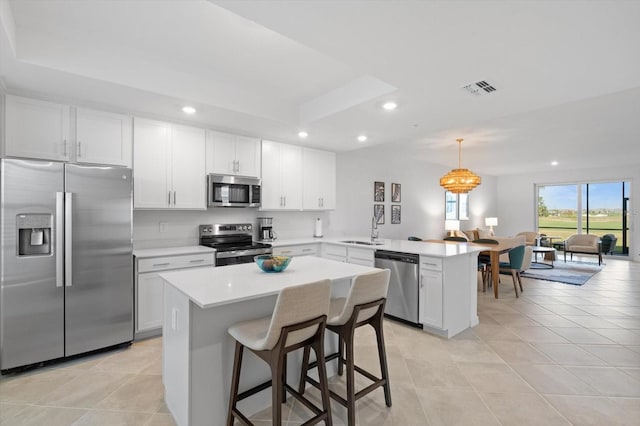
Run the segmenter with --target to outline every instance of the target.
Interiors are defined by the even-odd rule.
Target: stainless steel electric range
[[[216,249],[216,266],[220,266],[236,264],[249,263],[254,262],[254,256],[264,254],[272,254],[272,249],[270,244],[259,243],[253,241],[253,225],[246,223],[242,224],[224,224],[200,225],[199,229],[200,245],[206,246]]]

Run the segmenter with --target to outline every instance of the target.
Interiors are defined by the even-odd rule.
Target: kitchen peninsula
[[[229,326],[238,322],[271,315],[279,290],[285,287],[327,278],[332,281],[332,297],[346,295],[352,277],[375,270],[370,267],[311,256],[295,257],[287,270],[278,274],[263,273],[253,264],[245,264],[167,272],[159,274],[164,280],[163,364],[163,382],[165,389],[165,401],[178,425],[223,424],[226,414],[233,359],[233,339],[226,333]],[[439,328],[451,326],[451,332],[443,329],[446,337],[477,324],[476,267],[478,248],[433,243],[399,244],[387,240],[386,248],[403,249],[408,252],[421,253],[421,276],[423,259],[427,267],[440,267],[438,286],[440,293],[425,289],[420,295],[437,308],[423,307],[430,310],[430,317],[440,317]],[[269,377],[268,366],[247,354],[241,375],[240,390],[245,389]],[[243,402],[245,413],[256,412],[270,404],[270,392],[266,389]],[[296,383],[299,373],[299,361],[292,358],[288,364],[288,381]],[[326,337],[327,352],[337,347],[333,335]],[[329,365],[329,375],[335,371],[335,366]]]

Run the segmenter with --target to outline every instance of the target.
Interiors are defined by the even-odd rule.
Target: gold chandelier
[[[461,168],[461,144],[464,139],[460,138],[457,140],[459,147],[459,165],[457,169],[454,169],[449,172],[440,179],[440,185],[448,191],[456,194],[467,193],[474,189],[477,186],[481,184],[481,177],[475,174],[471,171],[465,168]]]

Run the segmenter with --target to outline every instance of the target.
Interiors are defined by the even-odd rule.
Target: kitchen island
[[[235,323],[272,315],[278,292],[283,288],[324,279],[332,280],[332,298],[346,295],[352,277],[376,270],[369,267],[314,257],[294,258],[287,270],[281,273],[264,273],[254,264],[246,264],[166,272],[159,275],[164,279],[163,364],[163,380],[166,404],[178,425],[222,425],[226,419],[234,350],[234,340],[227,334],[227,329]],[[242,367],[240,390],[245,389],[262,382],[270,377],[268,366],[247,351]],[[271,390],[267,389],[242,402],[242,410],[249,415],[271,405]],[[292,353],[288,365],[288,382],[297,384],[300,362],[296,358],[302,354]],[[327,347],[335,349],[337,345],[334,336],[326,335]]]

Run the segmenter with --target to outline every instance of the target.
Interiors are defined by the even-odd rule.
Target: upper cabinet
[[[302,149],[296,146],[267,141],[262,141],[262,210],[302,210]]]
[[[76,161],[80,163],[110,164],[131,167],[132,145],[132,120],[128,116],[93,110],[78,108],[76,116]]]
[[[69,134],[70,126],[70,107],[66,105],[8,95],[6,95],[6,114],[5,155],[10,156],[44,159],[50,160],[67,161],[71,159],[71,143]]]
[[[206,209],[205,146],[205,130],[150,120],[136,118],[134,125],[134,207],[141,209]]]
[[[6,95],[6,114],[5,155],[10,156],[62,161],[75,161],[79,163],[114,165],[131,167],[132,139],[131,118],[123,115],[81,108],[73,108],[67,105],[9,95]],[[72,131],[75,122],[75,132]]]
[[[210,173],[230,175],[246,176],[259,178],[261,174],[260,163],[260,139],[236,135],[213,131],[207,131],[206,166],[206,173]]]
[[[336,201],[336,153],[308,148],[303,148],[302,153],[303,159],[302,163],[303,183],[303,209],[308,210],[330,210],[335,209]]]

